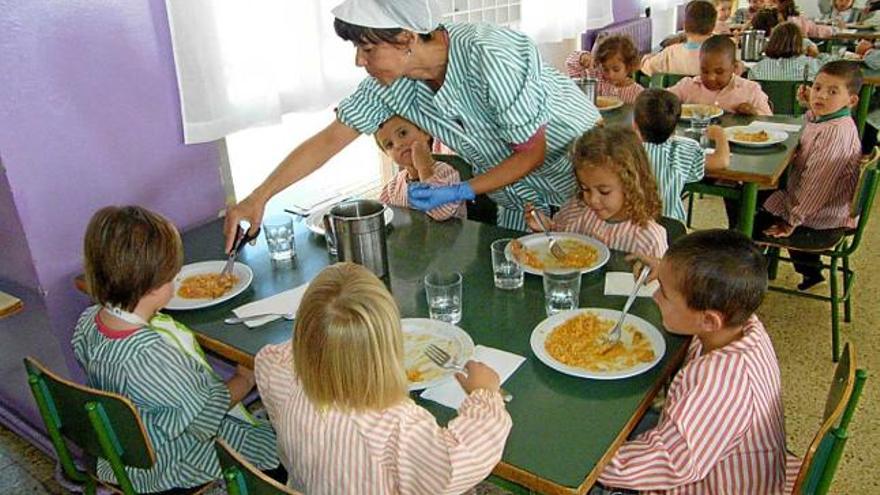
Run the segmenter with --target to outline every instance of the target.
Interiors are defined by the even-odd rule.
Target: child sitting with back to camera
[[[643,57],[640,70],[648,76],[658,73],[665,73],[691,75],[700,74],[700,48],[703,42],[711,36],[715,28],[717,16],[715,6],[709,1],[691,1],[686,5],[684,27],[686,39],[685,43],[677,43],[667,46],[660,52]]]
[[[796,24],[789,22],[784,22],[775,26],[765,47],[765,56],[749,69],[748,78],[752,80],[779,81],[804,81],[804,79],[813,80],[822,62],[818,59],[807,55],[802,32]]]
[[[660,214],[661,202],[645,151],[633,129],[621,126],[593,127],[576,140],[572,148],[572,164],[580,192],[564,204],[552,219],[531,205],[527,205],[526,219],[532,231],[541,231],[540,223],[533,218],[532,213],[541,216],[544,224],[552,231],[573,232],[597,238],[612,249],[649,256],[662,256],[667,247],[666,231],[657,221]]]
[[[684,364],[671,381],[658,425],[622,444],[597,478],[605,486],[653,493],[790,494],[801,460],[787,453],[779,366],[771,339],[755,313],[767,292],[767,266],[765,258],[748,237],[737,231],[715,229],[694,232],[674,242],[661,260],[643,258],[660,284],[653,297],[662,315],[663,326],[671,333],[694,336],[689,345]]]
[[[700,75],[682,79],[668,90],[677,96],[682,103],[714,105],[728,112],[749,115],[772,115],[768,98],[758,83],[742,78],[734,73],[736,66],[736,46],[729,36],[716,35],[709,38],[704,42],[700,51]]]
[[[150,469],[126,467],[126,472],[138,494],[198,486],[220,478],[221,470],[215,451],[215,438],[222,438],[247,459],[261,469],[270,469],[279,465],[275,449],[275,435],[270,425],[249,415],[240,402],[254,387],[253,373],[240,365],[234,376],[224,382],[207,363],[191,331],[160,311],[174,295],[173,280],[181,268],[184,250],[177,229],[164,217],[138,206],[105,207],[94,214],[87,227],[84,244],[85,274],[89,294],[97,304],[86,309],[79,318],[72,339],[74,355],[85,371],[89,386],[121,395],[131,400],[143,422],[155,452],[156,464]],[[96,472],[101,480],[116,482],[110,464],[99,458]]]
[[[384,153],[390,157],[399,168],[398,172],[381,190],[379,200],[387,204],[402,207],[409,207],[407,192],[409,183],[418,182],[434,186],[446,186],[461,182],[460,175],[456,169],[446,163],[435,161],[431,155],[430,150],[433,138],[416,125],[401,116],[393,116],[380,125],[374,136],[377,144]],[[426,212],[433,220],[442,221],[451,218],[466,218],[466,202],[460,201],[445,204]]]
[[[634,127],[641,138],[648,157],[648,161],[656,181],[662,202],[662,215],[685,222],[686,215],[681,196],[686,183],[701,181],[706,170],[717,170],[725,168],[729,165],[730,157],[729,143],[723,128],[717,125],[710,125],[706,130],[706,137],[715,142],[715,150],[707,155],[698,142],[692,139],[675,135],[675,130],[681,115],[681,105],[679,99],[673,94],[665,90],[651,88],[642,93],[636,101],[634,112]]]
[[[576,51],[569,55],[566,61],[568,76],[576,78],[590,76],[598,79],[597,96],[614,96],[620,98],[624,103],[631,104],[644,89],[632,79],[631,75],[639,67],[639,54],[630,36],[616,35],[603,37],[599,42],[594,56],[588,51]]]
[[[289,474],[288,485],[310,495],[415,493],[422,494],[460,494],[488,476],[500,459],[512,424],[500,392],[499,375],[483,363],[469,361],[465,366],[466,374],[458,373],[455,377],[468,395],[446,428],[439,427],[434,416],[409,398],[400,313],[393,297],[375,275],[359,264],[338,263],[324,269],[310,283],[298,308],[292,340],[260,349],[255,359],[256,382],[267,412],[278,433],[278,450]]]

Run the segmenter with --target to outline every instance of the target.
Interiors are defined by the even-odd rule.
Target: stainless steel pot
[[[324,218],[325,236],[332,236],[339,261],[348,261],[360,264],[371,270],[381,280],[389,275],[384,214],[386,207],[381,202],[370,200],[351,200],[336,204]]]
[[[765,37],[765,32],[760,30],[747,30],[742,33],[740,44],[741,42],[741,59],[744,61],[756,61],[761,60],[766,40]]]

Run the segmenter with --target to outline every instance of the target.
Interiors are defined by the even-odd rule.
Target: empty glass
[[[263,230],[265,234],[268,248],[270,256],[273,261],[288,261],[295,256],[294,226],[292,217],[287,215],[274,215],[263,219]]]
[[[513,239],[507,238],[492,241],[491,248],[491,253],[494,276],[495,287],[500,289],[509,290],[519,289],[523,286],[524,275],[522,267],[513,260],[508,258],[505,251],[508,245]]]
[[[462,275],[457,272],[433,272],[426,275],[424,279],[426,295],[430,318],[454,324],[458,323],[462,316]]]
[[[579,297],[581,281],[581,271],[545,269],[543,273],[543,281],[545,300],[545,307],[548,317],[559,312],[577,308],[579,304]]]

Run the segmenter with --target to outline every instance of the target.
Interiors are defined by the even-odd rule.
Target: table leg
[[[863,84],[859,97],[859,102],[857,110],[856,119],[857,126],[860,138],[865,134],[863,134],[867,116],[869,111],[870,102],[875,87],[871,84]]]
[[[755,183],[747,182],[743,184],[742,195],[740,201],[740,207],[738,227],[740,231],[744,233],[747,237],[752,237],[755,217],[757,208],[757,201],[758,185]]]

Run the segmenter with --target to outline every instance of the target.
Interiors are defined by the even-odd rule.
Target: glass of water
[[[426,295],[430,318],[456,324],[462,319],[462,275],[457,272],[433,272],[426,275],[424,279]]]
[[[293,218],[288,215],[273,215],[264,219],[263,224],[263,230],[265,234],[268,248],[270,256],[273,261],[289,261],[295,256],[294,229]]]
[[[709,141],[706,135],[706,131],[711,122],[710,115],[701,110],[695,110],[692,117],[689,131],[694,139],[699,143],[701,147],[706,148],[709,146]]]
[[[559,312],[577,308],[579,304],[579,297],[581,281],[581,274],[579,270],[555,270],[545,269],[543,273],[543,281],[545,300],[545,307],[548,317]]]
[[[511,238],[497,239],[491,245],[491,253],[495,287],[500,289],[509,290],[519,289],[523,286],[524,275],[522,267],[512,259],[509,259],[506,253],[506,248],[512,240]]]

